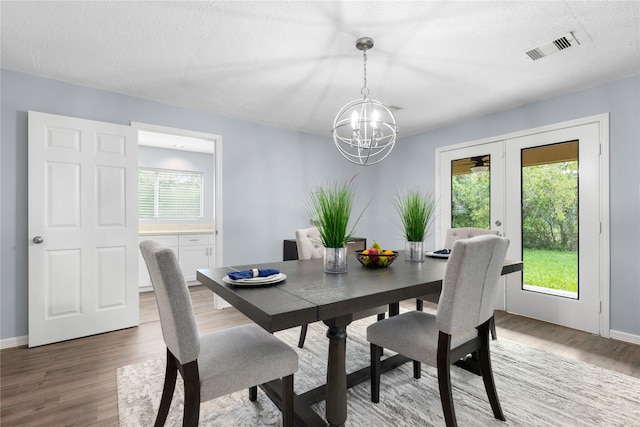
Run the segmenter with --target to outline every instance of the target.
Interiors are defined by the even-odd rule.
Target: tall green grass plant
[[[344,183],[338,183],[328,184],[318,188],[316,192],[311,193],[310,202],[307,210],[319,231],[321,243],[328,248],[340,248],[345,246],[352,236],[356,225],[364,213],[365,207],[349,230],[348,228],[354,203],[355,195],[351,186],[352,179]]]
[[[435,203],[431,194],[425,193],[417,189],[413,190],[406,190],[398,193],[394,200],[394,204],[400,217],[403,234],[407,241],[414,242],[421,242],[426,238],[428,229],[435,211]]]

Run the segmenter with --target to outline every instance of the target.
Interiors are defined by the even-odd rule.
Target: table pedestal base
[[[295,411],[294,418],[296,426],[326,426],[327,422],[310,407],[312,405],[326,399],[326,384],[313,389],[299,395],[294,395],[294,405]],[[275,380],[260,386],[274,403],[281,409],[281,387],[280,380]],[[370,379],[370,367],[368,366],[347,375],[347,388],[353,387]],[[411,360],[406,357],[401,355],[395,355],[381,361],[381,374],[394,369]]]

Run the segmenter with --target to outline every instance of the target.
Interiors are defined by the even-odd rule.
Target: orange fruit
[[[391,250],[384,250],[383,253],[383,255],[392,255],[395,253]]]
[[[360,253],[363,255],[367,255],[369,254],[369,250],[367,249],[365,250],[364,250]]]

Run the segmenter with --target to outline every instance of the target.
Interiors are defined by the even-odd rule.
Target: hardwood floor
[[[143,293],[140,298],[140,326],[128,329],[30,349],[24,347],[1,350],[0,355],[1,379],[0,404],[0,426],[118,426],[116,371],[118,367],[154,358],[164,358],[165,352],[153,293]],[[497,311],[496,322],[498,336],[568,358],[582,361],[640,378],[640,346],[613,340],[604,339],[593,335]],[[247,318],[234,309],[214,310],[212,293],[201,285],[190,288],[198,325],[201,333],[249,322]],[[401,305],[409,310],[414,308],[414,301],[406,301]]]

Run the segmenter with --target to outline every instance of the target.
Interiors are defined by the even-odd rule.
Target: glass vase
[[[336,248],[328,248],[324,247],[324,272],[329,273],[347,273],[347,254],[346,247]]]
[[[406,241],[405,246],[405,261],[412,262],[424,262],[424,241]]]

